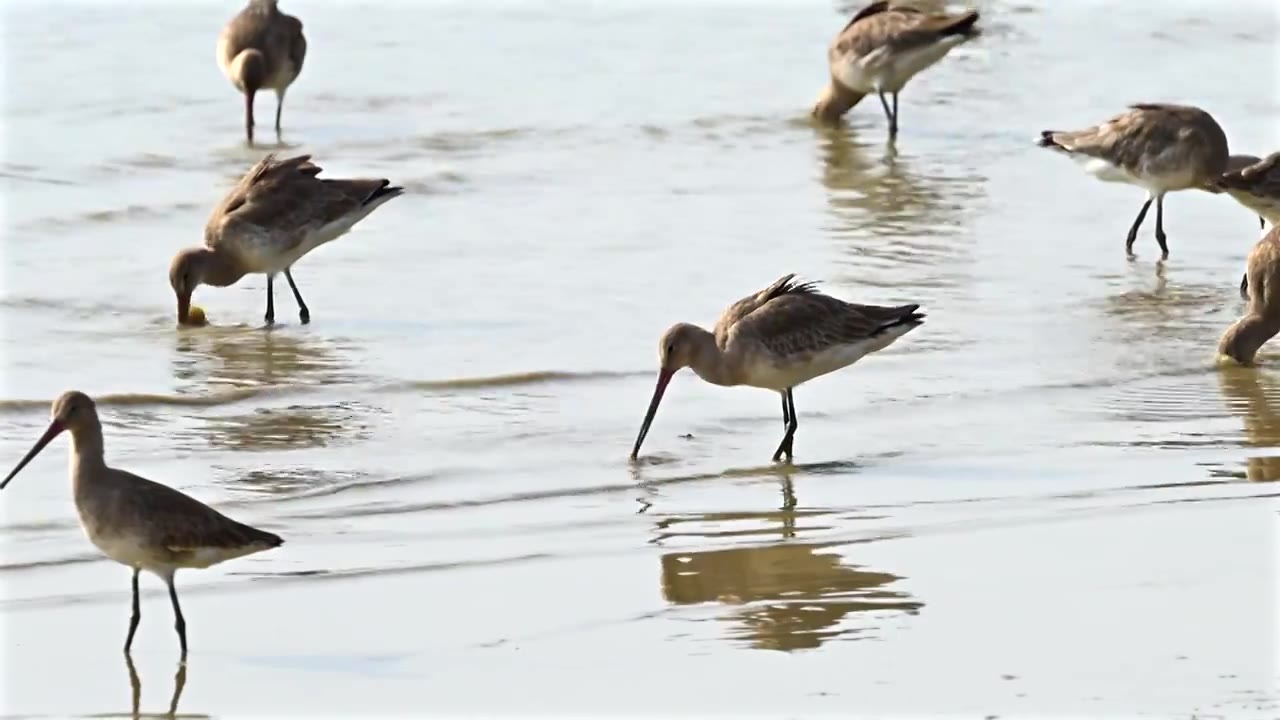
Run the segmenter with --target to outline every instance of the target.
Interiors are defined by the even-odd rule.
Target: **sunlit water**
[[[284,109],[286,152],[311,152],[329,174],[387,176],[408,191],[294,269],[314,322],[302,327],[284,283],[277,290],[277,329],[263,330],[264,278],[196,293],[214,326],[178,331],[165,268],[177,248],[198,244],[209,208],[261,151],[243,147],[239,98],[213,63],[215,34],[239,3],[10,3],[4,8],[5,86],[2,463],[16,462],[45,425],[49,399],[72,386],[100,397],[111,463],[172,485],[288,539],[283,548],[179,577],[193,649],[177,711],[184,714],[531,713],[653,714],[1131,714],[1275,716],[1274,523],[1280,408],[1275,350],[1254,370],[1218,371],[1212,349],[1240,308],[1236,288],[1257,220],[1227,198],[1183,192],[1165,204],[1172,259],[1160,267],[1150,218],[1129,263],[1122,246],[1142,191],[1099,183],[1031,142],[1040,129],[1086,126],[1142,99],[1193,102],[1215,113],[1239,153],[1280,149],[1275,6],[1264,0],[1212,3],[980,2],[986,34],[917,79],[902,96],[902,136],[889,148],[878,102],[864,101],[841,132],[814,130],[804,115],[825,80],[824,49],[848,13],[825,2],[364,3],[296,1],[312,51]],[[4,712],[48,715],[129,713],[133,691],[120,648],[128,622],[128,571],[99,557],[76,526],[60,439],[0,496]],[[710,325],[727,304],[790,271],[824,281],[827,292],[869,303],[922,303],[929,320],[887,351],[795,391],[800,420],[794,468],[767,462],[783,431],[776,396],[676,377],[636,467],[626,459],[654,382],[658,335],[676,320]],[[178,654],[162,583],[148,577],[136,657],[144,713],[169,708]]]

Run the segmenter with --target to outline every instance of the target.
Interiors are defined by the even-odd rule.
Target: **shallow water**
[[[1280,474],[1280,379],[1273,350],[1255,370],[1215,368],[1216,338],[1241,310],[1236,288],[1257,220],[1225,197],[1178,193],[1165,206],[1172,259],[1160,265],[1150,219],[1130,263],[1122,245],[1142,192],[1097,182],[1031,142],[1041,128],[1086,126],[1140,99],[1194,102],[1216,114],[1239,153],[1280,149],[1275,6],[1264,0],[1213,3],[981,2],[987,33],[915,80],[902,97],[902,135],[890,148],[877,102],[865,101],[840,133],[812,129],[804,114],[824,81],[824,47],[848,16],[827,2],[719,3],[285,3],[304,19],[312,54],[285,107],[285,151],[312,153],[328,173],[387,176],[409,191],[295,268],[314,321],[302,327],[282,282],[275,330],[262,330],[264,279],[196,293],[213,326],[177,331],[165,267],[177,248],[194,244],[218,195],[262,152],[243,147],[239,99],[212,62],[215,35],[239,3],[5,5],[6,72],[0,460],[15,463],[45,425],[49,399],[73,386],[100,398],[111,463],[172,485],[288,539],[282,548],[179,577],[193,650],[177,708],[181,715],[415,713],[767,714],[1276,715],[1275,487]],[[0,497],[4,713],[49,716],[129,713],[133,690],[119,647],[128,623],[128,571],[99,557],[76,526],[60,439]],[[826,291],[865,303],[921,302],[929,320],[885,352],[796,391],[800,420],[794,468],[767,462],[782,432],[776,396],[707,386],[686,371],[674,380],[637,466],[626,461],[655,379],[657,336],[675,320],[710,324],[727,304],[790,271],[823,281]],[[162,583],[148,577],[135,655],[142,712],[169,708],[178,654]]]

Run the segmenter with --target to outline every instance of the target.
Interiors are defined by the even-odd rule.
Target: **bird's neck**
[[[232,285],[238,281],[246,274],[244,268],[228,252],[219,252],[205,247],[202,251],[201,266],[201,283],[217,287],[226,287]]]
[[[78,426],[71,430],[72,442],[70,457],[71,470],[73,478],[79,483],[85,472],[95,470],[105,466],[104,446],[102,429],[100,423],[95,423]]]
[[[1250,364],[1260,347],[1280,331],[1280,319],[1269,318],[1257,313],[1250,313],[1233,324],[1224,334],[1219,343],[1219,352],[1232,358],[1242,364]]]
[[[689,367],[704,381],[717,385],[728,386],[739,384],[735,379],[728,359],[717,343],[714,334],[701,328],[697,328],[694,353]]]
[[[832,124],[838,120],[864,97],[863,93],[854,92],[832,78],[827,87],[823,90],[815,104],[812,113],[813,117],[823,123]]]

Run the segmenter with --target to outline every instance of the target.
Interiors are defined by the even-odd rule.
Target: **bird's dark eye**
[[[669,355],[673,353],[673,344],[668,344],[666,347],[666,354],[668,354]]]

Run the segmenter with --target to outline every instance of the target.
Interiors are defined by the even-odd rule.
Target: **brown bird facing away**
[[[322,169],[311,162],[308,155],[277,161],[271,154],[255,164],[215,208],[205,228],[205,246],[181,250],[172,261],[169,272],[171,285],[177,298],[179,324],[189,324],[191,295],[201,283],[226,288],[250,273],[267,274],[267,302],[265,320],[268,325],[274,322],[273,277],[283,272],[298,305],[301,323],[308,323],[311,315],[291,275],[291,266],[312,250],[341,236],[383,203],[402,194],[404,190],[381,178],[339,179],[319,179]]]
[[[48,429],[0,485],[2,490],[48,443],[65,430],[71,433],[70,471],[74,498],[82,526],[91,542],[109,558],[132,569],[132,613],[124,650],[128,654],[140,620],[139,571],[146,570],[166,581],[173,610],[183,658],[187,655],[186,625],[173,581],[178,568],[206,568],[230,559],[280,546],[284,541],[276,535],[237,522],[181,492],[130,473],[106,466],[102,428],[93,400],[82,392],[68,391],[54,401]]]
[[[786,432],[772,459],[791,458],[793,439],[798,424],[792,389],[809,380],[852,364],[864,356],[883,349],[924,322],[917,303],[892,307],[852,304],[817,292],[813,283],[794,283],[794,274],[785,275],[763,290],[734,303],[721,315],[712,332],[691,324],[677,323],[665,332],[659,344],[660,369],[657,384],[630,458],[635,461],[669,382],[676,372],[688,366],[703,380],[721,386],[743,385],[772,390],[781,394]]]
[[[1246,166],[1258,160],[1252,156],[1229,155],[1226,134],[1210,114],[1194,106],[1154,103],[1132,104],[1129,110],[1101,124],[1076,131],[1043,131],[1037,144],[1065,154],[1082,165],[1087,172],[1102,180],[1137,185],[1147,191],[1147,197],[1129,231],[1126,241],[1126,253],[1132,259],[1135,240],[1152,202],[1156,202],[1156,238],[1165,259],[1169,254],[1163,223],[1163,197],[1169,192],[1190,189],[1208,189],[1209,183],[1225,172]]]
[[[889,123],[889,138],[896,138],[899,123],[898,95],[912,77],[937,62],[953,48],[980,35],[976,23],[980,15],[975,9],[956,15],[923,12],[909,7],[891,7],[888,1],[872,3],[858,12],[837,36],[828,50],[830,81],[813,107],[812,116],[823,122],[833,124],[869,93],[877,93]],[[892,94],[892,109],[886,97],[886,93]]]
[[[1216,193],[1226,192],[1239,203],[1260,216],[1260,227],[1265,230],[1268,220],[1273,228],[1280,223],[1280,151],[1245,167],[1225,173],[1210,183],[1207,189]],[[1240,292],[1243,299],[1249,300],[1247,271],[1242,278]]]
[[[1280,228],[1274,227],[1256,244],[1249,256],[1246,270],[1248,307],[1245,314],[1230,327],[1220,339],[1218,352],[1243,365],[1251,364],[1259,348],[1280,331]]]
[[[278,100],[274,127],[279,141],[283,100],[288,89],[301,72],[306,55],[307,45],[299,19],[279,11],[277,0],[252,0],[221,31],[217,46],[217,61],[223,73],[245,97],[245,124],[247,140],[252,145],[254,138],[254,99],[257,91],[264,89],[274,90]]]

